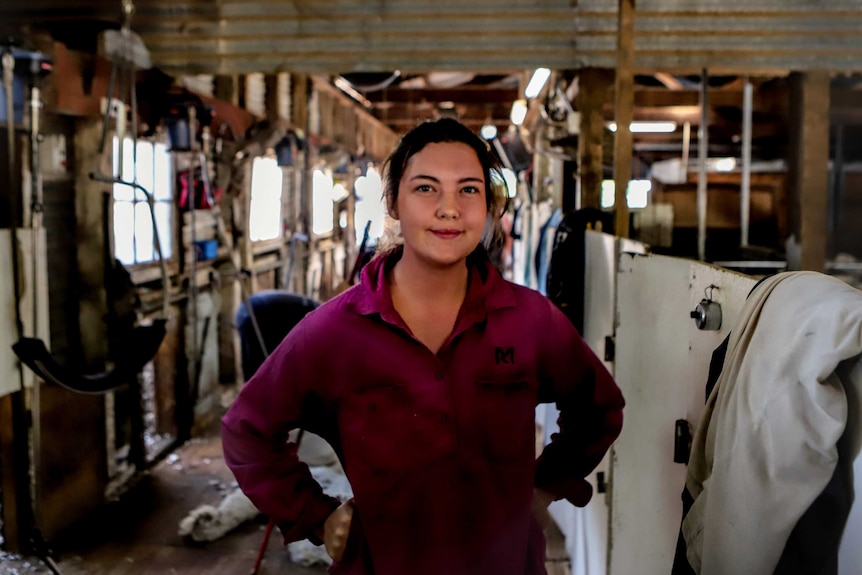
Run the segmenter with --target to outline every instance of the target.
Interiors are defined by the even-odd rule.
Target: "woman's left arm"
[[[288,441],[288,433],[293,429],[306,429],[327,437],[333,436],[324,432],[327,419],[320,396],[331,378],[322,373],[326,356],[319,352],[319,345],[309,343],[306,323],[300,322],[264,362],[250,380],[244,385],[222,420],[222,443],[225,460],[243,491],[260,511],[276,519],[287,543],[307,538],[318,545],[323,540],[325,521],[340,504],[336,499],[325,494],[310,472],[308,466],[298,459],[298,445]]]
[[[622,429],[624,400],[619,388],[603,364],[583,340],[569,320],[548,300],[547,327],[539,332],[544,336],[540,353],[539,403],[555,402],[559,410],[559,432],[554,434],[537,461],[535,484],[537,488],[548,492],[558,499],[564,498],[579,506],[585,506],[591,497],[592,488],[585,478],[598,464]]]

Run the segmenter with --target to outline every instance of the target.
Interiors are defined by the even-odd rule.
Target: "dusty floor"
[[[237,575],[250,573],[263,538],[265,519],[245,524],[221,539],[204,544],[189,543],[178,534],[178,523],[193,509],[203,504],[218,505],[227,491],[234,487],[233,478],[223,461],[218,438],[191,440],[139,478],[118,501],[110,503],[93,516],[57,538],[53,545],[56,563],[62,575],[161,575],[166,574],[187,575],[207,573]],[[260,575],[319,575],[325,573],[325,568],[307,569],[290,563],[279,536],[274,531],[265,554]],[[0,556],[0,575],[24,575],[52,573],[45,565],[35,558],[20,558],[8,555]]]
[[[191,440],[137,480],[119,501],[111,503],[54,542],[54,556],[61,575],[184,575],[211,574],[244,575],[251,572],[263,537],[266,522],[262,519],[245,524],[221,539],[204,544],[190,544],[178,534],[178,523],[194,508],[203,504],[217,505],[234,485],[232,476],[223,461],[220,441],[215,438]],[[260,575],[323,575],[325,567],[305,568],[290,562],[278,534],[274,532],[267,547]],[[51,573],[44,563],[34,558],[0,554],[0,575],[39,575]],[[549,534],[548,575],[569,575],[560,533],[554,528]]]

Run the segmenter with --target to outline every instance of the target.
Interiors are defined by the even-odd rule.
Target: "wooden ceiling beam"
[[[684,89],[683,83],[675,76],[669,73],[663,72],[657,72],[652,75],[661,83],[667,88],[675,91]]]
[[[413,103],[426,102],[439,102],[450,101],[455,103],[480,104],[498,104],[502,103],[510,105],[512,101],[518,98],[518,88],[485,88],[477,85],[477,87],[446,89],[410,89],[388,88],[380,91],[364,93],[365,97],[373,102]]]

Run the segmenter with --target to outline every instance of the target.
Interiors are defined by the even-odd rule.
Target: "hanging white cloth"
[[[858,397],[862,387],[862,370],[849,364],[858,362],[862,347],[862,292],[839,280],[816,272],[789,272],[768,278],[750,295],[731,334],[723,370],[707,402],[706,409],[695,433],[686,484],[695,502],[682,524],[688,559],[695,572],[704,575],[761,575],[773,572],[793,527],[831,479],[838,460],[838,443],[848,423],[848,386],[852,387],[851,397]],[[855,456],[859,449],[858,432],[854,426],[850,452]]]

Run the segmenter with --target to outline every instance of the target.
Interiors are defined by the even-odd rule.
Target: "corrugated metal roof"
[[[500,71],[544,66],[559,69],[615,66],[617,0],[373,0],[139,0],[131,27],[143,37],[155,63],[170,73],[235,73],[287,71],[308,72],[467,70]],[[829,69],[839,71],[862,71],[862,0],[638,0],[636,7],[636,66],[643,69],[694,70],[705,68],[748,73],[783,70]],[[35,0],[2,10],[11,18],[55,22],[91,18],[119,21],[120,1]]]
[[[776,0],[755,2],[742,0],[639,0],[636,4],[635,36],[636,66],[646,69],[692,69],[705,68],[744,72],[821,69],[840,71],[857,71],[862,69],[862,0]],[[581,0],[574,32],[579,53],[590,66],[613,67],[615,61],[617,0]]]

